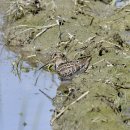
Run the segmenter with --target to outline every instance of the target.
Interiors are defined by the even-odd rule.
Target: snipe
[[[47,63],[40,67],[38,70],[43,69],[41,68],[47,69],[47,67],[50,72],[51,68],[54,70],[55,70],[55,62],[58,66],[59,65],[63,63],[67,62],[67,58],[66,57],[63,53],[59,52],[55,52],[51,54],[51,58],[47,60],[49,61],[46,61]]]
[[[76,60],[71,61],[67,61],[66,57],[60,53],[55,53],[53,56],[54,62],[55,60],[54,64],[55,62],[55,66],[54,68],[56,72],[57,72],[61,79],[62,80],[67,80],[72,79],[72,77],[76,74],[78,74],[84,72],[88,67],[92,58],[91,57],[91,56],[83,58]]]

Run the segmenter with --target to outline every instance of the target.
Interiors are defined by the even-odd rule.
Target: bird
[[[66,58],[68,57],[64,56],[66,55],[61,52],[54,52],[51,56],[51,60],[52,58],[51,62],[55,63],[56,66],[58,66],[63,63],[67,62],[68,59]]]
[[[38,69],[39,70],[43,69],[41,68],[47,69],[47,70],[52,72],[55,71],[55,65],[57,65],[57,66],[63,63],[67,62],[67,58],[66,58],[65,54],[64,54],[61,52],[53,52],[50,57],[51,58],[47,60],[46,64],[45,64]]]
[[[54,53],[52,56],[54,63],[54,69],[55,71],[59,76],[62,81],[65,80],[70,80],[77,74],[84,72],[86,70],[87,70],[88,67],[92,58],[91,56],[80,58],[76,60],[68,61],[65,55],[61,53]]]

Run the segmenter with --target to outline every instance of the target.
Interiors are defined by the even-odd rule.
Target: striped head
[[[64,56],[66,55],[60,52],[56,52],[54,53],[53,53],[51,57],[52,61],[55,65],[55,69],[56,68],[61,64],[66,62],[67,60],[66,56]]]

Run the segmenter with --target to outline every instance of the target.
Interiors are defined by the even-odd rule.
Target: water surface
[[[34,85],[36,80],[37,75],[34,75],[34,70],[29,71],[28,73],[24,73],[24,71],[21,75],[21,80],[13,73],[12,72],[12,62],[16,60],[17,59],[17,55],[12,52],[6,50],[6,48],[1,44],[4,44],[2,40],[2,36],[4,35],[1,31],[0,34],[0,84],[0,130],[51,130],[50,122],[52,114],[53,114],[51,110],[55,108],[52,104],[52,101],[48,98],[42,93],[38,90],[40,89],[50,96],[51,98],[55,97],[56,93],[56,90],[59,84],[59,81],[56,75],[53,75],[48,72],[45,72],[41,74],[37,84],[36,86]],[[0,28],[2,27],[3,23],[2,15],[0,15]],[[30,67],[27,63],[23,63],[28,67]]]

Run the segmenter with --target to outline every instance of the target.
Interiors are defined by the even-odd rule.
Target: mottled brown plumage
[[[78,74],[84,72],[88,67],[92,58],[91,57],[87,57],[80,59],[71,61],[67,61],[64,56],[62,58],[61,54],[59,57],[59,55],[55,55],[54,57],[55,61],[55,70],[59,75],[62,80],[67,80],[72,79],[72,77],[76,74]]]

